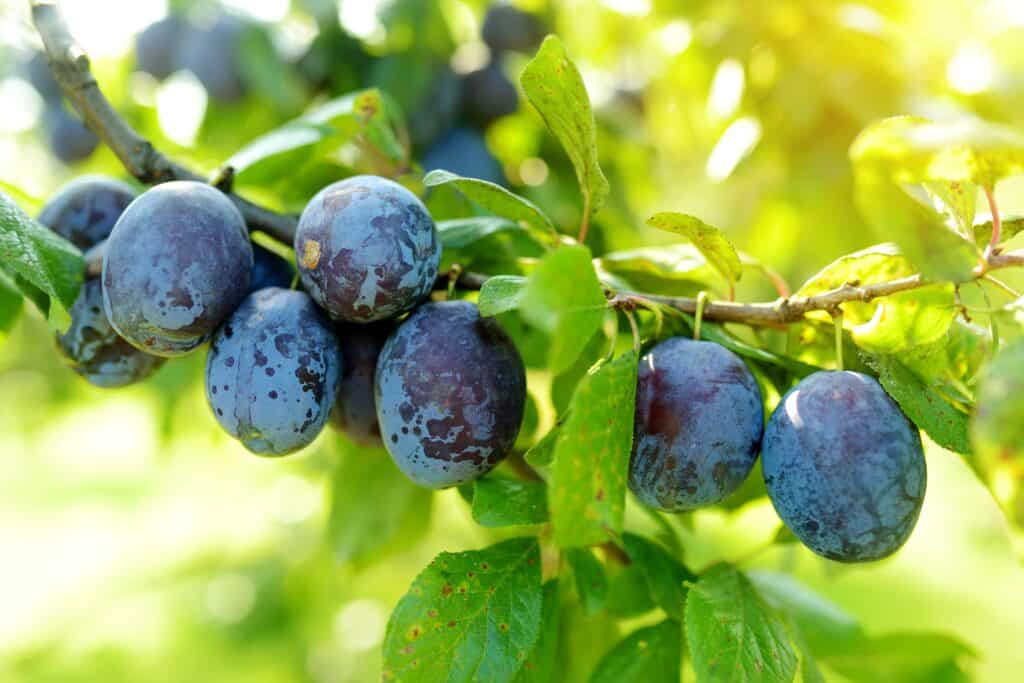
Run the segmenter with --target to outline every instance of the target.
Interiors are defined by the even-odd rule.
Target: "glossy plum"
[[[464,300],[421,305],[389,338],[378,359],[375,380],[375,399],[382,438],[394,462],[414,483],[439,490],[476,479],[494,468],[512,448],[523,420],[526,395],[525,371],[522,359],[508,335],[493,318],[481,318],[475,305]]]
[[[253,259],[249,238],[243,218],[232,202],[214,188],[199,182],[177,181],[159,185],[145,192],[129,205],[116,224],[107,242],[103,263],[103,289],[105,310],[112,324],[119,334],[139,349],[162,356],[175,356],[189,352],[204,342],[235,309],[247,293]]]
[[[881,559],[897,551],[909,537],[920,513],[926,486],[926,467],[919,433],[874,378],[855,372],[817,372],[804,379],[785,395],[768,422],[763,443],[763,467],[765,482],[774,507],[789,529],[811,550],[827,558],[844,562],[860,562]]]
[[[61,188],[43,207],[38,218],[40,222],[81,249],[86,250],[108,237],[117,220],[126,208],[137,196],[136,190],[125,183],[104,176],[89,175],[74,179]]]
[[[629,487],[645,505],[670,512],[682,512],[720,502],[740,486],[756,462],[764,421],[761,392],[754,377],[740,358],[719,344],[676,337],[661,342],[641,358],[638,371],[633,449],[629,473]]]
[[[374,176],[357,176],[331,184],[319,192],[307,205],[300,218],[294,242],[302,283],[313,298],[332,318],[353,322],[367,322],[392,318],[411,309],[429,294],[436,278],[441,254],[441,245],[433,220],[422,202],[408,190],[391,180]]]
[[[332,424],[354,441],[366,446],[381,446],[381,434],[376,412],[374,396],[374,377],[378,358],[385,343],[396,327],[391,321],[365,325],[343,324],[336,326],[336,332],[341,348],[344,365],[340,386],[331,419]]]
[[[304,447],[314,440],[327,421],[336,397],[343,362],[338,343],[328,321],[305,293],[277,288],[268,288],[251,293],[214,336],[206,366],[206,393],[209,404],[221,426],[253,453],[270,456],[284,455]]]

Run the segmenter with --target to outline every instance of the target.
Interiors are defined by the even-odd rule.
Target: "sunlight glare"
[[[755,117],[743,117],[732,123],[724,132],[709,156],[706,166],[706,173],[709,179],[715,182],[719,182],[729,177],[737,166],[754,148],[761,138],[762,130],[760,122]]]
[[[156,98],[158,119],[161,129],[168,138],[177,144],[188,147],[194,144],[204,118],[207,106],[207,94],[203,86],[191,72],[181,71],[173,75],[163,83],[157,91]]]
[[[946,76],[951,87],[962,94],[972,95],[980,93],[988,89],[994,80],[995,67],[991,53],[987,47],[978,43],[970,42],[960,45],[947,65]]]
[[[61,7],[71,32],[86,51],[93,57],[121,55],[131,47],[135,35],[151,23],[166,15],[168,9],[167,0],[134,0],[127,2],[120,0],[79,0],[70,2],[62,2]]]
[[[719,120],[727,119],[734,114],[740,105],[745,87],[745,76],[742,64],[736,60],[730,58],[722,61],[717,69],[710,88],[707,105],[708,114],[711,118]]]

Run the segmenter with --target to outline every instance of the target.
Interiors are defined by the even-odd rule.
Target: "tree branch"
[[[206,182],[205,178],[170,159],[157,150],[118,114],[102,92],[92,73],[89,58],[71,35],[55,0],[30,0],[33,21],[41,37],[55,78],[65,95],[82,117],[90,129],[97,134],[119,159],[129,173],[142,183],[149,185],[175,180],[188,180]],[[270,211],[231,192],[224,192],[240,210],[249,228],[260,230],[287,244],[293,243],[296,223],[295,218]]]

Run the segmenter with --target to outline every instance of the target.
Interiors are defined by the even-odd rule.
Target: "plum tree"
[[[512,51],[529,52],[536,48],[544,37],[545,29],[541,21],[535,16],[508,4],[493,4],[488,10],[483,21],[481,33],[483,41],[494,52]]]
[[[424,153],[422,163],[425,172],[437,169],[447,170],[462,176],[481,179],[500,184],[504,182],[504,176],[500,164],[487,147],[484,137],[473,128],[461,126],[451,130]]]
[[[361,325],[353,324],[341,324],[336,327],[336,332],[341,348],[344,365],[337,398],[331,418],[331,423],[354,441],[363,445],[372,446],[381,446],[381,434],[376,412],[374,397],[374,376],[380,352],[395,326],[391,321]]]
[[[108,237],[116,222],[125,209],[137,197],[137,192],[130,185],[111,178],[95,175],[87,175],[76,178],[65,185],[48,201],[39,214],[38,221],[71,242],[80,249],[85,250]]]
[[[63,104],[58,102],[49,107],[44,114],[44,123],[48,145],[53,155],[66,164],[71,164],[85,160],[93,154],[99,143],[99,139],[82,121],[77,115],[70,112]]]
[[[524,415],[526,392],[525,370],[522,359],[508,335],[493,318],[482,318],[475,304],[463,300],[421,305],[389,338],[379,356],[375,378],[375,395],[377,414],[384,443],[397,466],[416,484],[438,489],[454,486],[480,477],[499,463],[514,444]]]
[[[434,222],[423,203],[407,189],[389,179],[364,175],[345,179],[325,187],[306,206],[299,221],[294,242],[302,283],[313,298],[332,318],[354,322],[367,322],[390,318],[410,310],[428,295],[436,278],[441,254],[441,246]]]
[[[311,443],[321,431],[329,416],[336,397],[343,362],[339,346],[330,324],[305,293],[277,288],[266,288],[250,294],[231,317],[215,334],[207,360],[205,377],[207,399],[220,425],[253,453],[270,456],[286,455]]]
[[[275,253],[253,241],[252,245],[253,255],[253,266],[250,277],[249,291],[251,292],[269,287],[289,288],[295,276],[295,270],[289,262]]]
[[[159,185],[145,192],[129,205],[116,224],[108,239],[103,261],[102,283],[105,310],[115,330],[137,348],[157,355],[174,356],[189,352],[205,341],[232,312],[247,293],[253,259],[251,245],[244,221],[237,208],[222,193],[203,183],[188,181],[176,181]]]
[[[248,88],[242,69],[239,49],[241,38],[247,26],[240,18],[223,13],[210,26],[194,27],[185,33],[179,44],[176,59],[182,68],[191,71],[202,84],[211,98],[224,102],[237,102],[246,96]]]
[[[172,14],[152,23],[136,36],[135,45],[136,66],[137,70],[148,73],[160,81],[169,76],[179,68],[178,46],[181,41],[186,39],[191,28],[185,19]]]
[[[93,385],[101,387],[119,387],[145,379],[161,366],[164,359],[140,351],[119,336],[111,325],[103,309],[102,285],[99,279],[90,279],[83,283],[79,296],[69,311],[71,322],[69,329],[65,333],[57,335],[58,348],[73,369]]]
[[[740,358],[716,343],[674,337],[661,342],[641,358],[638,371],[633,448],[629,471],[629,487],[648,506],[671,512],[686,511],[719,502],[741,486],[756,461],[764,423],[761,393],[754,377]]]
[[[519,101],[516,87],[505,73],[499,61],[493,61],[486,66],[465,76],[464,83],[464,108],[467,116],[481,127],[485,128],[501,117],[512,114],[518,109]]]
[[[773,506],[791,531],[816,554],[841,562],[861,562],[881,559],[897,551],[908,538],[920,513],[926,486],[926,467],[919,433],[874,378],[860,373],[824,371],[807,376],[785,395],[770,418],[763,441],[763,468],[765,481]]]

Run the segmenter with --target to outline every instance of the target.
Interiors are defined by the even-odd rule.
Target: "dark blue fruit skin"
[[[479,70],[467,74],[464,80],[464,108],[466,115],[480,127],[485,128],[499,118],[516,112],[519,104],[518,93],[515,86],[506,74],[497,60]]]
[[[537,17],[507,4],[495,4],[488,9],[484,19],[481,32],[483,40],[493,52],[512,51],[531,52],[539,45],[545,34],[544,26]]]
[[[307,205],[299,221],[294,243],[302,284],[313,298],[334,319],[352,322],[368,322],[392,318],[413,308],[429,294],[436,279],[441,253],[441,246],[433,220],[422,202],[407,189],[388,179],[363,175],[336,182],[321,190]]]
[[[239,50],[240,40],[247,26],[241,19],[228,15],[222,15],[209,27],[196,27],[186,32],[179,45],[176,58],[181,67],[190,70],[202,84],[212,99],[228,103],[236,102],[247,96],[248,87],[242,72]]]
[[[448,67],[439,70],[418,105],[414,108],[407,124],[411,143],[419,150],[438,140],[456,121],[460,113],[462,98],[462,79]]]
[[[77,178],[66,184],[48,201],[39,214],[38,221],[72,243],[80,249],[85,250],[107,238],[116,222],[125,209],[137,196],[137,191],[125,183],[104,176],[90,175]]]
[[[176,71],[180,65],[177,56],[178,44],[187,37],[187,32],[191,29],[187,22],[178,16],[170,15],[151,24],[138,34],[135,41],[136,70],[148,73],[158,80],[162,80]]]
[[[761,392],[753,375],[738,356],[718,344],[675,337],[661,342],[641,358],[638,371],[633,448],[629,474],[629,487],[644,505],[670,512],[682,512],[720,502],[743,483],[756,461],[764,424]]]
[[[789,529],[815,553],[840,562],[861,562],[881,559],[895,552],[907,540],[921,511],[926,485],[926,468],[919,433],[874,378],[856,372],[818,372],[807,377],[786,394],[771,417],[765,432],[762,456],[765,482],[774,507]]]
[[[377,415],[384,443],[396,465],[415,483],[430,488],[443,489],[476,479],[494,468],[513,447],[523,418],[526,395],[525,371],[522,359],[508,335],[493,318],[481,318],[476,305],[462,300],[421,305],[389,338],[379,356],[375,379]]]
[[[84,160],[91,156],[98,146],[100,140],[82,121],[77,115],[72,113],[59,102],[49,107],[44,114],[44,125],[50,150],[55,157],[66,164],[73,164]]]
[[[269,250],[254,242],[252,246],[253,252],[253,266],[250,278],[249,293],[269,287],[290,288],[296,274],[294,269],[288,261]]]
[[[203,183],[187,181],[175,181],[156,186],[139,196],[122,214],[108,239],[104,257],[102,278],[105,310],[112,324],[121,336],[142,351],[168,357],[185,354],[203,343],[235,309],[247,293],[253,260],[249,237],[241,214],[222,193]]]
[[[58,348],[75,372],[97,387],[120,387],[142,380],[150,375],[163,363],[164,359],[139,351],[119,336],[110,324],[103,310],[102,286],[98,278],[84,281],[78,297],[69,312],[72,323],[66,333],[57,335]]]
[[[476,178],[499,184],[504,184],[504,177],[500,164],[487,147],[484,137],[474,129],[466,127],[459,127],[453,129],[425,152],[422,159],[422,164],[425,172],[440,169],[449,171],[465,177]]]
[[[253,453],[269,456],[281,456],[305,447],[313,441],[325,425],[335,401],[343,363],[338,343],[328,321],[305,293],[277,288],[268,288],[252,293],[214,336],[206,366],[206,393],[209,404],[221,426]]]
[[[22,71],[29,82],[36,90],[45,102],[49,105],[59,104],[62,99],[62,89],[55,79],[50,68],[47,55],[43,52],[34,52],[30,58],[25,61],[22,67]]]
[[[344,365],[337,398],[331,418],[332,425],[347,435],[352,440],[365,446],[380,446],[382,442],[380,428],[377,418],[374,396],[374,378],[378,358],[385,343],[396,327],[391,320],[367,325],[340,324],[335,329],[341,348]]]

